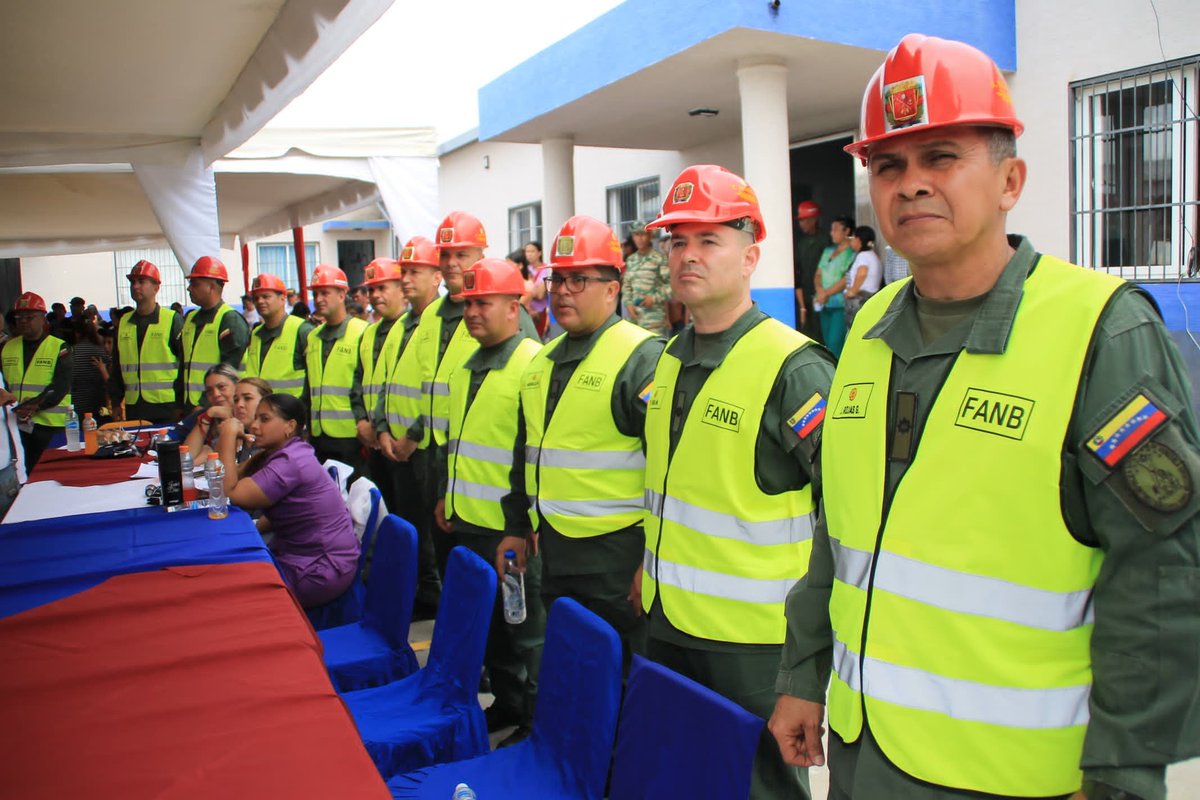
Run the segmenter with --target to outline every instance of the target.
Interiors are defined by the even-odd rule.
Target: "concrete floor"
[[[1200,800],[1200,759],[1194,759],[1168,768],[1168,800]],[[432,635],[433,621],[416,622],[411,626],[409,640],[413,643],[419,664],[424,667],[428,656],[428,646]],[[810,781],[814,800],[825,800],[828,792],[828,770],[822,767],[810,770]],[[489,740],[493,748],[512,731],[510,727],[489,735]],[[490,705],[493,699],[490,694],[479,694],[481,705],[485,708]]]

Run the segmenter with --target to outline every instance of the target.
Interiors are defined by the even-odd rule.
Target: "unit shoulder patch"
[[[1095,431],[1088,439],[1086,447],[1106,468],[1113,469],[1118,465],[1155,431],[1170,419],[1170,415],[1144,393],[1139,392]]]
[[[1149,441],[1126,458],[1122,468],[1127,485],[1136,498],[1149,507],[1161,512],[1170,513],[1183,509],[1192,498],[1194,488],[1191,476],[1182,458],[1171,448],[1156,441]]]
[[[638,398],[645,404],[649,404],[653,393],[654,386],[654,382],[650,381],[643,389],[638,392]]]
[[[805,439],[818,429],[823,421],[827,405],[826,399],[818,392],[814,392],[810,398],[788,418],[787,424],[801,440]]]

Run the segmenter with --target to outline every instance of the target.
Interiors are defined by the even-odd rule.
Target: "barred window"
[[[258,274],[271,274],[281,278],[288,288],[298,290],[299,284],[294,245],[283,243],[259,243],[257,247],[257,262]],[[310,273],[319,260],[319,249],[317,243],[305,243],[306,268]]]
[[[621,241],[628,237],[633,223],[637,221],[650,221],[657,217],[661,209],[660,181],[658,177],[652,177],[614,186],[607,187],[607,221]]]
[[[187,307],[191,302],[186,291],[185,271],[179,263],[173,251],[169,247],[121,250],[114,252],[114,275],[118,307],[134,306],[127,276],[134,264],[143,259],[151,262],[159,268],[162,279],[157,301],[161,307],[168,307],[176,301]]]
[[[522,248],[529,241],[541,241],[542,223],[542,206],[540,202],[535,202],[509,209],[509,252]]]
[[[1136,280],[1175,280],[1197,269],[1196,235],[1200,214],[1200,130],[1198,78],[1200,55],[1190,58],[1071,84],[1072,246],[1076,263]]]

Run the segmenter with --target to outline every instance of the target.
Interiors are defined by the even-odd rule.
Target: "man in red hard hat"
[[[814,296],[814,279],[823,251],[833,244],[828,233],[820,228],[821,209],[818,204],[811,200],[800,201],[797,207],[797,220],[799,233],[794,240],[794,283],[796,295],[797,329],[815,337],[821,328],[811,307]]]
[[[0,368],[3,372],[5,384],[17,403],[15,410],[25,455],[26,469],[32,470],[52,438],[64,430],[68,409],[72,403],[70,390],[73,371],[70,345],[62,339],[47,332],[47,307],[42,297],[32,292],[24,292],[14,304],[15,335],[5,343],[0,354]]]
[[[289,291],[282,278],[268,273],[260,273],[252,282],[250,292],[262,322],[252,330],[241,369],[242,377],[257,377],[269,382],[273,392],[286,394],[299,398],[306,397],[308,339],[315,326],[305,318],[289,313],[287,299]]]
[[[229,279],[226,267],[218,258],[203,255],[194,264],[188,275],[188,292],[190,299],[200,308],[187,314],[182,331],[183,354],[181,367],[183,411],[188,412],[204,400],[204,375],[209,368],[219,363],[226,363],[236,369],[240,367],[249,339],[249,328],[243,316],[222,300],[222,292]]]
[[[876,293],[856,316],[830,393],[821,449],[822,508],[808,573],[787,599],[788,636],[776,689],[781,693],[770,727],[791,764],[821,764],[822,715],[828,706],[831,798],[1066,797],[1100,799],[1165,797],[1165,764],[1199,753],[1200,593],[1197,523],[1200,444],[1185,367],[1151,302],[1134,285],[1036,252],[1028,239],[1007,233],[1006,215],[1020,200],[1027,173],[1014,145],[1022,130],[1003,76],[988,56],[967,44],[913,34],[902,40],[871,79],[863,100],[860,138],[846,149],[867,163],[872,200],[882,234],[911,264],[913,276]]]
[[[519,402],[522,371],[541,347],[540,341],[521,330],[521,302],[526,287],[519,270],[504,260],[484,258],[462,272],[463,325],[478,345],[449,376],[449,446],[446,461],[439,461],[435,519],[442,532],[496,566],[499,579],[485,659],[495,700],[487,715],[489,723],[498,722],[497,711],[510,711],[517,729],[499,744],[505,746],[518,742],[530,733],[546,617],[540,594],[540,564],[532,552],[527,560],[525,544],[530,535],[529,502],[524,486],[524,439],[521,435]],[[519,552],[518,562],[525,568],[525,620],[515,624],[505,620],[501,590],[506,551]]]
[[[181,337],[183,317],[168,308],[164,309],[156,302],[162,280],[158,267],[150,261],[140,260],[131,269],[127,276],[135,309],[118,321],[108,388],[115,419],[145,420],[155,423],[172,422],[181,399],[179,380],[182,351]]]
[[[774,701],[767,689],[775,678],[785,632],[784,601],[787,589],[806,572],[814,513],[813,468],[833,366],[831,355],[807,337],[762,312],[751,299],[750,283],[766,232],[756,194],[744,179],[714,164],[686,168],[671,186],[660,216],[647,227],[668,229],[672,239],[669,260],[673,296],[687,305],[693,320],[666,348],[658,362],[646,413],[645,546],[641,599],[649,620],[648,657],[700,682],[766,720]],[[808,797],[807,772],[784,763],[775,744],[764,730],[751,775],[751,798]]]

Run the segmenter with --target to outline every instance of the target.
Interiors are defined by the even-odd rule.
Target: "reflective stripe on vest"
[[[437,313],[445,298],[438,296],[422,312],[416,327],[385,382],[385,408],[390,434],[398,440],[404,438],[409,427],[427,417],[428,404],[424,402],[421,387],[431,382],[437,366],[436,358],[441,319]],[[419,449],[425,449],[431,440],[431,432],[426,425],[422,438],[418,444]],[[432,341],[434,361],[429,361],[427,352]]]
[[[681,364],[667,349],[659,360],[646,419],[647,463],[645,474],[647,512],[643,605],[648,612],[658,595],[664,616],[683,632],[706,639],[749,644],[781,644],[785,634],[784,601],[791,586],[806,573],[811,547],[813,505],[811,486],[774,495],[764,494],[755,481],[755,453],[763,412],[775,378],[787,359],[812,340],[772,319],[765,319],[747,331],[706,379],[688,413],[674,453],[670,453],[671,412]],[[719,414],[722,425],[705,423]]]
[[[185,401],[191,405],[199,405],[204,394],[204,379],[206,371],[220,362],[219,333],[221,321],[226,314],[231,312],[232,308],[222,301],[218,307],[212,321],[205,325],[197,336],[197,326],[194,320],[199,311],[188,313],[182,328],[182,336],[184,359],[182,367],[185,383]]]
[[[576,539],[607,534],[639,523],[644,519],[645,459],[640,438],[623,434],[618,428],[611,412],[618,376],[639,345],[654,335],[622,319],[603,331],[586,357],[577,366],[568,384],[563,388],[550,421],[545,423],[551,378],[555,364],[548,356],[565,342],[563,335],[546,345],[532,361],[522,379],[521,394],[527,435],[526,490],[535,500],[535,512],[562,535]]]
[[[284,393],[300,399],[304,390],[306,371],[295,367],[296,351],[299,344],[299,331],[304,322],[301,318],[288,314],[282,324],[282,331],[268,343],[265,358],[262,353],[263,341],[259,334],[266,324],[261,322],[252,333],[245,355],[242,377],[258,377],[268,382],[273,392]]]
[[[439,446],[446,444],[448,436],[450,405],[448,379],[478,348],[478,343],[470,334],[465,323],[460,319],[438,363],[434,379],[426,383],[423,391],[422,404],[424,408],[429,409],[426,424],[431,429],[434,442]],[[422,358],[430,357],[427,352]]]
[[[313,434],[345,439],[355,439],[357,430],[350,399],[355,374],[359,364],[359,344],[367,323],[359,319],[350,317],[340,338],[334,341],[327,360],[322,360],[324,342],[319,335],[325,326],[324,324],[309,332],[306,355]]]
[[[835,662],[828,698],[830,726],[847,742],[859,740],[865,718],[887,759],[908,774],[933,784],[1006,796],[1053,796],[1077,791],[1090,688],[1091,595],[1104,555],[1075,541],[1063,520],[1060,499],[1061,459],[1092,334],[1100,316],[1121,281],[1043,256],[1029,277],[1003,355],[960,352],[936,397],[920,398],[931,406],[912,461],[889,504],[885,504],[887,419],[893,354],[881,338],[864,338],[903,288],[892,284],[867,303],[856,318],[836,374],[825,416],[822,446],[824,500],[835,570],[830,606]]]
[[[52,383],[60,351],[66,346],[65,340],[47,334],[34,352],[32,363],[27,368],[24,359],[24,339],[20,337],[11,338],[0,352],[0,362],[8,388],[15,396],[18,404],[37,397]],[[69,390],[56,406],[41,409],[33,415],[32,422],[39,425],[60,428],[65,426],[67,409],[73,404],[71,394]]]
[[[450,422],[454,435],[448,441],[448,477],[445,512],[447,518],[455,517],[473,525],[497,531],[505,530],[505,519],[501,499],[511,493],[510,475],[518,425],[518,405],[520,378],[524,369],[541,347],[535,340],[523,339],[516,347],[503,369],[488,371],[468,409],[466,403],[472,372],[462,365],[450,375]]]
[[[175,313],[172,309],[158,307],[158,322],[147,326],[140,348],[137,339],[137,327],[130,316],[125,318],[125,324],[118,324],[117,345],[121,366],[122,378],[125,386],[124,401],[128,406],[141,401],[158,404],[175,402],[174,384],[179,372],[179,365],[170,346],[170,336]]]

